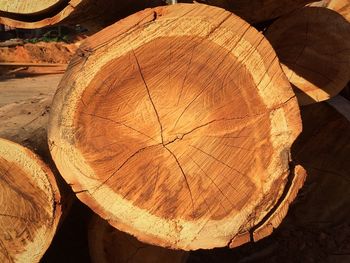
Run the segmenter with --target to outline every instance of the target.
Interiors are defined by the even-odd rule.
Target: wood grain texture
[[[293,220],[300,225],[321,228],[342,224],[349,219],[350,205],[350,136],[350,102],[341,97],[336,97],[331,100],[331,104],[324,102],[303,107],[301,110],[303,122],[303,131],[293,147],[292,153],[296,162],[304,166],[308,173],[308,177],[303,195],[302,201],[293,210]]]
[[[177,250],[173,250],[146,244],[139,241],[135,238],[114,228],[106,221],[96,215],[94,215],[89,224],[89,232],[88,236],[89,240],[89,249],[92,263],[161,263],[165,262],[168,263],[185,263],[189,253],[184,251]]]
[[[36,155],[29,150],[15,143],[0,138],[0,262],[38,262],[50,244],[56,230],[61,215],[60,200],[60,194],[56,183],[55,178],[50,170]]]
[[[292,85],[297,96],[300,104],[303,105],[325,100],[338,94],[346,85],[350,79],[350,24],[339,14],[329,9],[314,7],[306,7],[279,19],[267,29],[266,36],[274,48],[282,64],[282,67]]]
[[[181,4],[172,6],[145,10],[117,23],[88,39],[73,58],[54,98],[49,127],[49,144],[53,158],[61,173],[82,201],[117,228],[134,235],[143,242],[187,250],[225,246],[238,235],[249,235],[249,231],[260,222],[277,203],[287,184],[289,172],[289,148],[301,130],[298,104],[289,83],[280,67],[275,53],[264,37],[248,24],[234,15],[222,9],[198,4]]]
[[[64,24],[73,25],[80,24],[88,28],[92,32],[96,32],[104,27],[113,23],[119,19],[145,8],[162,4],[160,0],[150,0],[146,1],[132,0],[125,1],[105,0],[52,0],[51,2],[43,1],[32,1],[12,0],[10,1],[5,1],[3,8],[0,4],[0,24],[4,24],[12,27],[29,29],[40,28],[57,24]],[[38,13],[33,13],[34,10],[42,10]],[[59,3],[53,4],[54,1]]]
[[[307,4],[316,1],[314,0],[203,0],[199,2],[201,2],[221,7],[232,12],[245,20],[250,23],[257,23],[262,22],[276,18],[286,14],[299,8],[303,7]]]
[[[39,13],[44,12],[52,8],[59,3],[65,1],[63,0],[34,0],[36,1],[30,0],[2,0],[0,3],[0,11],[3,12],[11,13],[24,14],[35,14]]]
[[[58,226],[67,215],[73,199],[72,193],[58,173],[51,159],[47,143],[47,129],[48,115],[55,87],[60,78],[50,77],[51,81],[36,82],[31,79],[26,79],[33,82],[25,87],[19,87],[19,81],[12,85],[9,81],[1,87],[0,118],[0,140],[9,140],[0,144],[0,171],[1,175],[0,184],[0,213],[11,216],[0,217],[0,239],[1,243],[0,250],[0,262],[38,262],[49,246]],[[12,87],[12,93],[6,90],[6,86]],[[8,222],[14,222],[13,226]]]

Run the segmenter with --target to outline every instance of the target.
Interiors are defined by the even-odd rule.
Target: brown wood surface
[[[303,131],[293,147],[293,154],[295,161],[299,164],[303,165],[308,172],[309,177],[304,192],[305,196],[300,203],[295,207],[293,215],[293,220],[299,224],[306,226],[313,226],[321,229],[341,224],[349,221],[350,192],[350,102],[342,97],[336,97],[327,102],[306,106],[301,109],[303,124]]]
[[[173,250],[146,244],[139,241],[134,237],[120,231],[114,228],[106,221],[96,215],[94,215],[89,224],[89,250],[92,263],[172,263],[185,263],[189,253],[184,251],[177,250]]]
[[[333,10],[337,12],[343,16],[348,21],[350,21],[350,0],[324,0],[322,1],[321,1],[310,4],[310,6],[325,7]]]
[[[287,14],[292,11],[296,9],[300,8],[311,2],[315,2],[317,0],[202,0],[201,2],[206,3],[212,5],[218,6],[230,11],[244,19],[250,23],[257,23],[267,21],[281,16]]]
[[[328,3],[327,8],[328,8],[333,10],[337,12],[342,15],[345,19],[350,22],[350,0],[332,0]]]
[[[306,7],[279,19],[272,24],[266,32],[266,36],[274,48],[282,64],[282,67],[290,82],[292,83],[300,104],[303,105],[325,100],[338,94],[346,85],[350,79],[350,24],[339,14],[329,9],[316,7]]]
[[[282,71],[275,53],[264,37],[248,24],[236,16],[222,9],[198,4],[180,4],[172,6],[145,10],[117,23],[88,39],[73,58],[55,96],[50,116],[49,133],[49,143],[52,156],[61,173],[82,201],[117,228],[134,235],[142,241],[168,247],[186,249],[209,248],[226,245],[239,236],[239,243],[250,238],[249,231],[264,224],[268,212],[288,201],[279,199],[288,191],[287,186],[300,187],[300,183],[289,184],[289,148],[301,130],[298,104],[289,83]]]

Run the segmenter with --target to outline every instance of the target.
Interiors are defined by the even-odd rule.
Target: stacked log
[[[308,178],[306,183],[302,201],[297,204],[293,210],[293,222],[299,225],[322,229],[332,226],[336,226],[345,222],[349,222],[350,192],[350,136],[350,102],[342,97],[338,96],[328,101],[303,107],[301,111],[304,129],[301,135],[293,146],[292,151],[295,162],[304,166],[308,173]]]
[[[152,5],[160,4],[160,1],[140,1],[134,0],[130,1],[98,0],[47,0],[32,1],[10,0],[4,0],[0,2],[0,24],[4,24],[16,28],[28,28],[26,29],[38,28],[58,24],[70,24],[68,25],[83,24],[93,31],[98,30],[116,21],[121,18]]]
[[[49,246],[54,235],[61,215],[60,200],[59,190],[56,183],[55,178],[48,166],[29,150],[15,143],[0,138],[0,182],[1,196],[0,201],[1,205],[0,214],[0,262],[38,262]]]
[[[339,14],[329,9],[314,7],[306,7],[279,19],[272,24],[266,32],[266,36],[274,48],[282,64],[282,67],[292,85],[297,96],[300,104],[303,105],[325,100],[336,95],[346,86],[350,79],[350,24]]]
[[[273,50],[264,36],[238,17],[219,8],[198,4],[180,4],[172,6],[148,9],[128,17],[92,36],[83,44],[71,62],[54,98],[49,125],[49,145],[52,156],[61,174],[72,187],[80,200],[116,228],[135,236],[141,241],[160,246],[186,250],[238,245],[260,239],[269,234],[281,222],[305,177],[305,173],[301,167],[294,168],[290,158],[290,147],[302,129],[297,100]]]
[[[255,24],[274,19],[287,14],[299,8],[303,7],[307,4],[317,1],[318,0],[254,0],[203,0],[199,2],[207,3],[207,4],[221,7],[234,13],[242,18],[248,22]]]
[[[29,94],[25,92],[20,97],[18,91],[7,95],[7,103],[0,108],[0,168],[1,176],[0,185],[1,189],[0,230],[0,262],[38,262],[49,246],[59,225],[67,215],[73,200],[71,191],[59,174],[50,156],[47,141],[47,130],[48,118],[53,95],[52,91],[28,99]],[[18,97],[22,98],[18,102]]]
[[[38,262],[50,245],[55,233],[62,214],[62,201],[59,188],[55,177],[50,168],[36,153],[48,152],[46,144],[46,133],[42,124],[47,122],[47,106],[51,100],[43,98],[35,104],[30,101],[7,105],[0,108],[0,192],[0,262]],[[33,112],[34,108],[40,108],[40,112]],[[32,150],[20,145],[29,146]]]
[[[343,16],[346,20],[350,21],[350,1],[348,0],[324,0],[314,3],[310,4],[310,6],[325,7],[333,10],[337,12]]]
[[[150,245],[142,243],[135,238],[114,228],[106,221],[95,215],[91,220],[89,227],[89,249],[92,263],[161,263],[165,262],[170,263],[185,263],[189,253],[184,251],[178,251]]]

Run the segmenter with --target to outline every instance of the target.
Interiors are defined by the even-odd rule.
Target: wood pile
[[[125,1],[103,0],[46,0],[32,1],[10,0],[2,0],[0,3],[0,24],[4,24],[11,27],[32,29],[33,28],[40,28],[57,24],[67,24],[69,25],[82,24],[94,30],[100,29],[112,23],[121,18],[150,6],[159,4],[161,1],[155,0],[147,1],[131,0]]]
[[[46,127],[49,107],[52,98],[43,97],[38,100],[9,104],[0,108],[0,179],[1,196],[0,227],[0,245],[0,262],[38,262],[50,245],[56,231],[62,212],[65,208],[63,196],[66,192],[65,186],[55,178],[56,169],[50,163],[50,157],[46,141]],[[38,155],[43,156],[43,160]]]
[[[327,173],[345,177],[350,168],[348,136],[344,135],[350,124],[350,101],[338,95],[350,82],[350,30],[348,1],[280,1],[275,0],[225,1],[208,0],[203,4],[178,4],[154,7],[157,1],[62,0],[17,2],[7,0],[0,2],[0,23],[21,28],[37,28],[59,23],[68,24],[82,23],[96,29],[105,28],[83,41],[68,66],[56,64],[65,72],[54,96],[45,95],[0,107],[0,170],[1,174],[0,247],[0,262],[38,262],[51,243],[61,218],[61,209],[69,218],[70,194],[67,187],[72,189],[76,197],[94,213],[87,230],[91,262],[190,262],[191,257],[187,251],[223,247],[234,249],[247,243],[252,244],[271,235],[282,222],[305,182]],[[319,207],[326,205],[327,201],[322,200]]]

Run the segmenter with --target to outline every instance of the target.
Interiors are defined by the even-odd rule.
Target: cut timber
[[[338,94],[346,85],[350,79],[350,24],[342,16],[335,12],[325,8],[311,7],[307,7],[290,14],[275,21],[267,31],[266,36],[274,48],[282,64],[282,67],[289,80],[293,85],[300,104],[304,105],[312,103],[316,101],[323,101]]]
[[[347,21],[350,21],[350,0],[324,0],[314,3],[310,4],[310,6],[326,7],[335,11],[342,15]]]
[[[32,1],[24,0],[26,1],[16,0],[2,0],[0,3],[0,10],[4,12],[20,14],[32,14],[41,13],[48,10],[53,8],[54,7],[58,4],[63,2],[66,0],[38,0]]]
[[[146,1],[132,0],[117,1],[113,0],[34,0],[25,0],[0,0],[0,24],[4,24],[12,27],[21,28],[38,28],[58,24],[82,24],[90,28],[95,31],[118,20],[119,19],[136,11],[141,10],[148,6],[161,3],[157,0]]]
[[[63,183],[52,163],[48,149],[46,128],[48,120],[48,114],[53,94],[47,91],[47,95],[36,95],[35,99],[27,96],[34,96],[35,88],[28,92],[16,86],[17,90],[11,96],[3,86],[1,90],[0,113],[0,137],[16,142],[26,147],[26,148],[0,138],[0,147],[0,255],[0,262],[38,262],[50,244],[56,230],[58,222],[62,218],[61,213],[66,214],[73,198]],[[10,102],[21,97],[22,101]],[[42,158],[44,162],[37,157],[34,152]]]
[[[48,167],[33,153],[29,150],[15,143],[0,138],[0,262],[38,262],[49,246],[55,233],[61,214],[61,209],[59,204],[60,198],[59,191],[54,176]]]
[[[308,178],[306,182],[302,200],[295,207],[292,214],[294,222],[305,226],[310,225],[312,229],[338,225],[349,221],[350,207],[350,115],[350,102],[342,97],[338,96],[331,99],[328,103],[324,102],[306,106],[301,109],[303,124],[303,131],[293,147],[292,154],[294,158],[295,162],[304,166],[308,173]]]
[[[89,249],[92,263],[171,263],[182,263],[186,262],[189,252],[172,250],[142,243],[135,238],[112,227],[106,221],[95,215],[91,220],[89,227],[89,232],[88,236],[89,240]]]
[[[290,12],[294,10],[302,7],[309,3],[317,1],[315,0],[203,0],[199,1],[207,4],[222,7],[234,13],[244,19],[250,23],[257,23],[266,21],[277,18]]]
[[[337,12],[342,15],[345,19],[350,22],[350,0],[331,0],[329,4],[328,3],[327,8],[331,9]]]
[[[236,236],[249,238],[249,231],[260,222],[273,209],[280,204],[280,197],[285,192],[289,175],[289,151],[291,145],[300,132],[301,124],[297,100],[272,48],[264,37],[242,19],[222,9],[199,4],[180,4],[145,10],[123,20],[89,38],[81,47],[71,62],[54,98],[49,125],[49,144],[52,156],[60,172],[84,203],[114,226],[135,236],[143,242],[185,250],[226,246]]]

